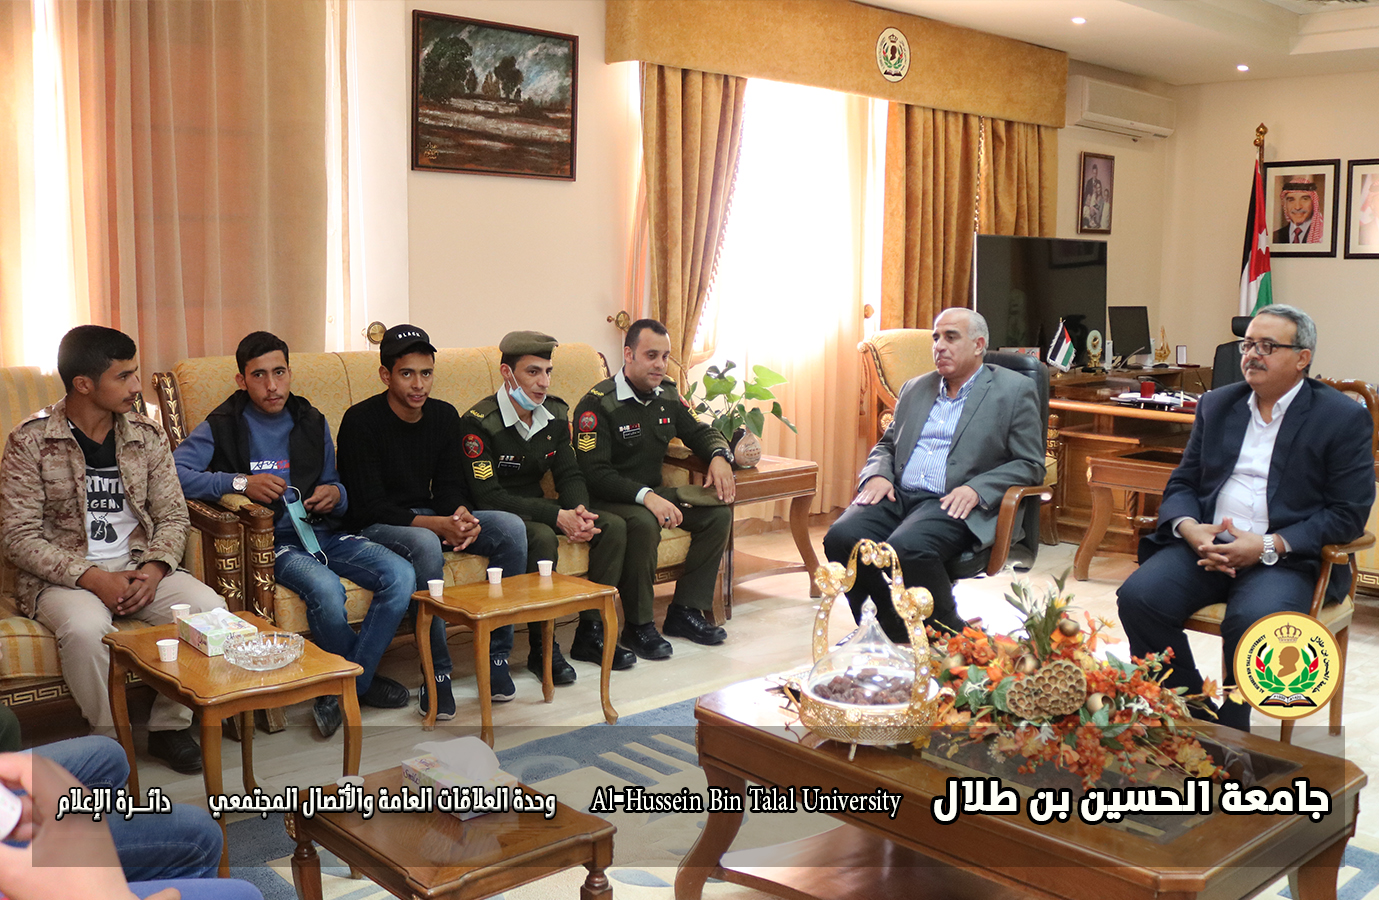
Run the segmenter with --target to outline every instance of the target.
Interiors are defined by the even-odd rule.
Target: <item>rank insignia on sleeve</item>
[[[463,440],[463,451],[468,458],[475,459],[482,455],[484,447],[482,439],[478,435],[472,434],[467,434]]]
[[[581,451],[588,452],[595,449],[597,435],[594,433],[582,433],[577,436],[577,448]]]
[[[581,432],[595,432],[597,425],[597,415],[592,411],[586,411],[580,415],[578,422],[578,430]]]
[[[485,480],[493,477],[494,473],[492,463],[488,461],[477,462],[477,461],[472,464],[474,477],[478,480]]]

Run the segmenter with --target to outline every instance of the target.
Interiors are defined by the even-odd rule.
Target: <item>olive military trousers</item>
[[[621,579],[618,583],[626,625],[640,625],[653,621],[654,583],[659,547],[663,534],[661,524],[644,506],[637,504],[601,503],[600,508],[626,520],[627,545]],[[689,608],[707,611],[711,610],[716,577],[732,526],[733,510],[728,506],[684,508],[681,528],[691,533],[691,544],[684,564],[685,570],[677,582],[673,602]]]
[[[628,530],[626,521],[620,516],[600,508],[589,509],[598,516],[596,525],[601,531],[589,543],[589,562],[586,577],[591,582],[617,587],[623,577],[624,561],[628,543]],[[559,532],[544,523],[525,521],[528,551],[526,572],[531,573],[538,571],[538,560],[558,560]],[[581,610],[580,620],[602,622],[600,612],[596,609]],[[534,645],[541,637],[541,623],[535,622],[528,627]]]

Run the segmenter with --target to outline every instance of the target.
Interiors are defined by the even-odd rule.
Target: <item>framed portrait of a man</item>
[[[1347,186],[1347,225],[1344,257],[1379,259],[1379,159],[1349,160]]]
[[[1114,156],[1081,152],[1080,159],[1078,233],[1107,234],[1111,233],[1112,200],[1114,177]]]
[[[1273,258],[1294,257],[1335,257],[1337,250],[1337,231],[1340,161],[1334,160],[1310,160],[1267,163],[1263,166],[1267,226],[1271,237],[1270,253]]]

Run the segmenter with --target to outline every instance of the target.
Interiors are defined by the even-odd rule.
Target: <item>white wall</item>
[[[1379,95],[1379,72],[1354,75],[1278,79],[1185,87],[1172,90],[1178,102],[1178,131],[1168,140],[1167,203],[1164,218],[1160,314],[1168,329],[1170,343],[1188,343],[1193,361],[1204,361],[1199,350],[1229,339],[1229,319],[1238,309],[1238,284],[1246,212],[1252,177],[1254,129],[1262,122],[1268,127],[1265,162],[1340,158],[1342,186],[1348,159],[1379,157],[1379,125],[1374,98]],[[1374,351],[1376,287],[1379,283],[1379,260],[1344,259],[1345,195],[1341,195],[1336,257],[1275,259],[1272,263],[1274,299],[1306,309],[1318,323],[1319,343],[1313,373],[1379,382],[1379,355]]]

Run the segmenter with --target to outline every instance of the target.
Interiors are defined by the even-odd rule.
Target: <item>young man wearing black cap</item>
[[[514,512],[524,520],[528,547],[526,572],[537,572],[539,560],[557,561],[559,533],[572,542],[589,544],[588,578],[597,583],[616,586],[621,579],[627,540],[625,519],[605,511],[588,509],[589,492],[570,443],[569,408],[563,399],[549,395],[555,338],[536,331],[509,332],[500,343],[503,388],[475,404],[461,418],[468,487],[479,507]],[[596,610],[582,611],[570,654],[576,659],[601,665],[604,636],[602,618]],[[530,625],[529,671],[542,675],[541,623]],[[552,673],[556,684],[572,683],[577,675],[553,643]],[[617,646],[612,667],[625,670],[635,663],[634,653]],[[552,475],[557,498],[545,498],[541,482],[547,471]]]
[[[444,549],[467,550],[486,557],[508,577],[524,573],[527,554],[525,528],[519,516],[491,509],[474,513],[465,488],[459,414],[453,405],[429,396],[433,383],[436,349],[423,329],[403,324],[387,330],[380,345],[380,378],[387,390],[352,406],[342,418],[338,436],[340,473],[352,499],[346,521],[371,540],[410,560],[415,570],[417,590],[426,590],[428,580],[444,578]],[[442,620],[435,618],[430,632],[436,684],[422,686],[420,712],[426,715],[432,693],[436,697],[438,719],[453,719],[455,707],[450,681],[452,666]],[[490,668],[491,696],[497,702],[512,700],[516,692],[507,666],[514,632],[510,626],[492,632]]]

